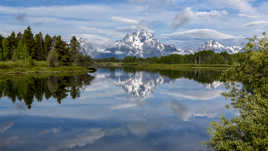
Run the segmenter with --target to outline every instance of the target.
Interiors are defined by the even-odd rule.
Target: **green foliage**
[[[32,53],[35,42],[33,36],[33,34],[30,27],[29,28],[28,26],[26,30],[24,30],[23,39],[25,46],[28,51],[28,52],[30,56],[33,52]]]
[[[59,57],[58,58],[60,64],[63,65],[70,65],[71,63],[71,54],[69,50],[68,44],[66,42],[62,41],[61,36],[57,36],[55,39],[55,43],[54,48],[56,52],[57,52]]]
[[[52,50],[52,45],[53,39],[48,35],[45,36],[44,45],[44,51],[45,55],[44,53],[46,59],[46,57],[47,57],[50,50]]]
[[[47,60],[49,67],[55,67],[56,66],[58,62],[58,58],[59,58],[56,49],[55,51],[54,49],[50,51],[48,55]]]
[[[70,41],[69,47],[70,49],[71,57],[72,55],[71,59],[74,65],[84,66],[88,66],[88,65],[92,64],[93,61],[92,60],[90,56],[83,55],[79,50],[80,48],[80,44],[77,40],[75,36],[73,36]]]
[[[238,56],[244,53],[234,54],[229,54],[225,52],[220,53],[216,53],[210,50],[203,50],[205,51],[200,51],[195,53],[195,54],[182,55],[174,54],[167,56],[161,56],[160,58],[156,57],[148,58],[137,58],[134,56],[128,56],[123,59],[108,58],[102,59],[97,60],[97,61],[104,62],[114,62],[133,63],[151,63],[170,64],[227,64],[232,65],[237,63],[238,61]]]
[[[11,60],[15,61],[20,60],[24,60],[24,64],[34,65],[34,60],[41,61],[45,61],[45,60],[49,62],[51,67],[55,66],[57,61],[58,65],[63,65],[65,66],[74,64],[79,66],[80,64],[88,66],[92,63],[92,59],[88,56],[84,56],[79,50],[80,48],[80,44],[77,40],[75,36],[73,36],[69,44],[62,40],[61,36],[54,36],[53,38],[47,34],[44,39],[42,32],[34,35],[30,27],[28,27],[25,29],[23,34],[21,33],[15,34],[17,33],[13,32],[6,38],[0,35],[0,61],[6,61]],[[50,55],[49,57],[49,52],[54,50]]]
[[[11,35],[7,37],[8,45],[9,51],[8,49],[7,55],[7,59],[11,59],[16,49],[17,43],[18,43],[16,39],[16,35],[15,32],[13,32],[10,34]]]
[[[5,38],[2,42],[2,47],[3,47],[0,55],[0,59],[3,60],[7,60],[8,58],[9,46],[8,48],[9,43],[8,45],[8,40],[6,39]]]
[[[240,150],[241,151],[263,151],[268,150],[268,41],[264,33],[264,38],[259,38],[255,37],[250,40],[245,49],[248,52],[239,58],[239,65],[236,66],[227,71],[224,76],[228,83],[226,86],[232,90],[224,95],[232,100],[233,107],[239,109],[240,114],[241,115],[230,120],[224,118],[219,122],[214,122],[209,132],[213,136],[208,143],[208,145],[218,151]],[[242,88],[234,81],[239,81],[243,85]]]
[[[123,62],[127,63],[131,63],[136,62],[137,58],[134,56],[135,57],[129,56],[128,56],[124,58],[123,61]]]
[[[43,37],[42,33],[39,33],[35,35],[34,38],[35,42],[32,53],[31,55],[33,59],[38,60],[45,60],[46,58],[46,53],[44,48],[44,44]]]
[[[18,46],[13,56],[13,60],[19,60],[24,59],[24,44],[22,39],[21,39],[18,44]]]
[[[78,53],[78,52],[80,48],[80,44],[77,40],[75,36],[74,35],[71,39],[70,44],[70,50],[72,54]]]

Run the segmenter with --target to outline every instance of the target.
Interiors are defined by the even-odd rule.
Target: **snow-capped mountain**
[[[89,55],[90,55],[94,58],[106,58],[108,57],[123,58],[127,56],[146,57],[152,57],[156,56],[158,57],[173,54],[182,54],[182,55],[192,53],[189,51],[184,50],[180,49],[177,49],[175,45],[170,45],[161,43],[160,41],[156,39],[152,33],[144,29],[140,29],[142,30],[136,30],[136,31],[132,33],[128,33],[123,39],[115,42],[110,48],[102,49],[98,49],[93,47],[91,43],[86,40],[87,39],[80,38],[79,41],[83,50],[87,51]]]
[[[173,45],[169,45],[161,43],[160,41],[155,38],[153,34],[146,30],[142,29],[143,30],[138,30],[130,34],[128,33],[123,39],[116,42],[115,43],[113,47],[108,49],[111,53],[116,55],[113,57],[117,57],[121,58],[126,56],[147,57],[152,57],[156,56],[158,57],[173,54],[186,54],[187,52],[188,51],[183,51],[179,49],[178,49]]]
[[[94,58],[107,58],[112,57],[119,58],[123,58],[127,56],[134,56],[143,58],[152,57],[157,57],[175,54],[183,55],[188,54],[192,54],[199,51],[206,50],[211,50],[217,53],[226,52],[232,54],[237,53],[242,51],[242,48],[239,46],[235,46],[231,44],[232,40],[228,40],[227,44],[214,40],[210,40],[204,43],[199,46],[194,45],[192,48],[185,48],[179,49],[173,44],[169,44],[163,43],[156,39],[152,33],[144,29],[143,29],[130,33],[126,34],[126,36],[121,40],[115,42],[115,43],[104,46],[99,46],[101,45],[91,43],[88,39],[82,37],[78,38],[80,43],[82,52],[91,56]]]
[[[242,51],[242,48],[239,46],[225,46],[221,43],[214,40],[210,40],[206,42],[202,45],[201,46],[198,51],[207,50],[212,50],[217,53],[226,52],[232,54],[237,53]]]

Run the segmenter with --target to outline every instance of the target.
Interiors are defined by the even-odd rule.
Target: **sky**
[[[145,29],[154,33],[155,37],[163,41],[178,43],[185,41],[190,41],[194,39],[234,39],[251,37],[268,31],[268,0],[0,0],[0,34],[6,35],[13,31],[18,32],[22,32],[27,26],[31,26],[34,32],[41,32],[45,34],[62,35],[66,40],[75,35],[87,38],[93,43],[106,45],[123,38],[126,33],[139,29]]]

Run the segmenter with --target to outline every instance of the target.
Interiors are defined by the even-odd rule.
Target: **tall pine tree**
[[[24,59],[24,44],[22,39],[21,39],[18,44],[18,46],[14,55],[13,59],[15,60],[19,60]]]
[[[31,55],[33,51],[33,49],[35,42],[33,36],[33,34],[30,27],[29,28],[28,26],[26,30],[24,30],[23,39],[25,46],[26,47],[27,47],[28,54]]]
[[[71,54],[68,47],[67,43],[62,40],[61,37],[62,36],[57,36],[55,39],[55,43],[54,48],[57,53],[59,56],[59,58],[58,58],[61,65],[70,65],[71,63]]]
[[[72,62],[74,62],[78,60],[79,58],[80,57],[81,57],[79,53],[80,45],[80,44],[77,40],[75,36],[74,35],[71,39],[69,46],[70,47],[70,51],[72,55]]]
[[[7,59],[11,59],[16,50],[17,46],[17,43],[16,36],[15,32],[12,32],[10,36],[7,37],[8,42],[8,46],[9,50],[7,55]]]
[[[3,46],[2,51],[0,55],[0,59],[4,61],[8,59],[8,51],[9,53],[8,40],[6,39],[5,38],[2,42],[2,48]]]
[[[44,51],[45,51],[44,49],[44,45],[43,36],[41,32],[37,34],[36,34],[34,38],[35,42],[33,50],[31,54],[32,58],[38,60],[44,60],[46,59],[46,55]]]
[[[47,59],[47,57],[49,52],[52,48],[52,44],[53,40],[48,34],[46,34],[44,42],[44,53]]]

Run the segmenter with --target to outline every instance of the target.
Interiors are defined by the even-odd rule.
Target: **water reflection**
[[[221,95],[225,90],[222,84],[219,80],[219,72],[188,71],[184,72],[173,72],[169,71],[155,72],[136,71],[124,69],[100,69],[90,76],[62,77],[32,78],[18,79],[14,80],[10,79],[4,80],[0,83],[2,97],[0,100],[0,150],[11,151],[21,150],[34,151],[60,151],[64,150],[79,151],[99,150],[100,151],[114,151],[121,150],[134,151],[138,150],[143,151],[168,151],[187,150],[193,151],[208,150],[200,145],[200,141],[207,140],[208,137],[206,129],[212,120],[216,120],[222,115],[227,115],[232,116],[233,112],[225,110],[225,105],[229,103]],[[25,103],[27,107],[32,107],[31,110],[25,109]],[[24,98],[31,98],[30,101],[25,101]],[[57,103],[59,97],[61,104]],[[32,94],[22,93],[27,92],[32,92]],[[19,82],[24,85],[18,85]],[[7,84],[8,80],[11,85]]]
[[[15,103],[17,101],[24,101],[24,102],[30,110],[32,104],[34,100],[41,102],[44,98],[48,100],[48,99],[53,98],[59,103],[70,94],[70,96],[74,99],[80,96],[80,90],[83,86],[90,85],[90,83],[93,79],[93,77],[89,75],[78,75],[76,76],[64,76],[35,77],[29,76],[18,78],[11,78],[0,80],[0,97],[7,97]]]
[[[179,79],[186,79],[193,80],[204,85],[205,88],[213,90],[219,87],[223,86],[223,82],[220,82],[221,76],[222,71],[207,71],[201,70],[179,71],[165,71],[153,72],[139,71],[131,69],[125,68],[121,69],[117,68],[112,68],[108,69],[100,69],[96,76],[104,79],[108,79],[113,81],[115,85],[121,88],[129,94],[134,97],[140,98],[146,97],[150,97],[158,86],[166,84],[169,85],[174,84],[175,81]],[[174,95],[182,97],[189,98],[193,97],[193,99],[198,99],[199,96],[202,100],[202,96],[207,97],[211,96],[212,97],[218,97],[222,91],[218,91],[213,93],[210,91],[201,91],[197,93],[190,92],[187,97],[187,93],[182,93],[178,92]],[[184,81],[190,84],[193,82],[188,81]],[[191,93],[194,96],[190,96]],[[168,93],[170,92],[165,92]]]

